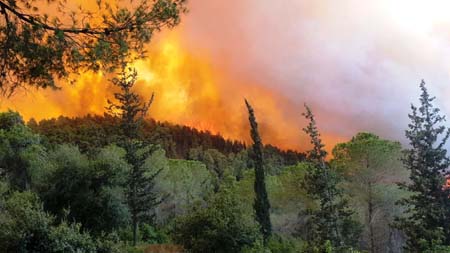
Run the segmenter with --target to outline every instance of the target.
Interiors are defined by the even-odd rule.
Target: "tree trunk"
[[[368,221],[369,227],[370,247],[370,252],[372,253],[376,253],[375,246],[374,229],[372,220],[373,220],[374,207],[373,203],[372,188],[372,184],[370,181],[368,184]]]
[[[132,193],[131,206],[132,220],[133,238],[133,246],[136,246],[137,244],[138,216],[136,202],[137,204],[137,192],[135,182],[134,180],[132,183]],[[134,177],[134,172],[132,176]]]
[[[133,217],[133,246],[136,246],[137,244],[137,238],[138,222],[136,217]]]

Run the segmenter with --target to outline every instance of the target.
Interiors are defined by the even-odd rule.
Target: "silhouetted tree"
[[[60,0],[44,1],[23,0],[19,1],[11,0],[0,0],[0,92],[11,94],[17,87],[25,85],[43,88],[49,87],[56,88],[55,80],[67,78],[72,74],[87,71],[113,71],[124,58],[138,58],[144,56],[144,45],[151,40],[153,34],[164,27],[174,27],[180,22],[180,14],[186,10],[185,4],[186,0],[171,0],[139,1],[135,3],[126,5],[117,0],[113,1],[96,1],[87,8],[84,3],[77,8],[71,6],[72,2]]]
[[[146,166],[146,161],[150,156],[158,147],[153,145],[149,145],[138,139],[142,122],[154,98],[153,93],[148,103],[142,103],[140,96],[132,91],[134,85],[137,77],[137,72],[133,69],[124,66],[119,78],[114,78],[112,81],[114,85],[120,88],[120,92],[113,94],[117,101],[116,103],[109,101],[109,107],[107,108],[110,113],[119,117],[121,122],[120,124],[123,137],[119,144],[126,150],[126,160],[131,166],[130,174],[128,180],[128,202],[131,214],[133,230],[133,244],[136,245],[137,241],[137,233],[139,223],[144,221],[152,223],[154,215],[152,211],[159,202],[158,197],[154,190],[155,183],[154,179],[162,170],[153,171]]]
[[[253,141],[251,157],[254,161],[255,175],[255,184],[254,182],[255,198],[254,207],[256,215],[257,221],[259,222],[264,239],[264,242],[267,243],[268,238],[272,235],[272,226],[270,218],[270,203],[269,201],[265,183],[265,176],[263,156],[263,145],[258,130],[258,124],[257,124],[253,109],[247,100],[245,100],[249,115],[249,120],[251,128],[250,134]]]
[[[314,116],[309,107],[305,105],[306,113],[302,113],[309,122],[306,128],[302,129],[309,135],[312,148],[308,153],[308,158],[312,165],[306,173],[303,184],[309,196],[318,202],[318,208],[314,210],[309,210],[311,217],[309,222],[310,232],[308,240],[313,251],[318,249],[323,252],[328,241],[337,250],[343,250],[349,246],[356,244],[359,231],[358,227],[351,217],[353,213],[348,207],[347,201],[343,197],[342,190],[337,187],[340,180],[339,176],[331,170],[326,160],[327,153],[324,148],[316,123]]]
[[[406,129],[406,136],[410,143],[411,148],[407,150],[404,164],[410,172],[410,183],[406,184],[400,184],[402,188],[409,191],[413,194],[399,202],[406,207],[406,216],[398,217],[396,226],[404,231],[408,238],[406,248],[411,252],[423,252],[427,250],[434,250],[439,244],[450,245],[450,190],[444,186],[445,180],[445,175],[449,174],[448,169],[450,162],[447,156],[444,146],[450,134],[449,130],[442,124],[446,118],[440,114],[439,108],[435,107],[432,103],[435,98],[430,96],[426,88],[425,82],[423,80],[420,85],[421,92],[420,101],[420,108],[411,105],[412,113],[408,115],[411,121],[408,131]]]

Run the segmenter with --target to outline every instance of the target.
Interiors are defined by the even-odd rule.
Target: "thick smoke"
[[[403,140],[403,130],[407,125],[410,103],[415,102],[419,92],[418,85],[423,77],[431,92],[438,97],[436,101],[446,112],[450,112],[450,103],[443,97],[449,89],[450,54],[448,41],[450,33],[450,18],[443,10],[448,9],[449,3],[445,1],[394,1],[324,0],[310,1],[288,0],[279,1],[263,0],[191,1],[191,11],[184,24],[182,37],[193,50],[197,47],[210,50],[214,63],[222,69],[226,69],[231,77],[238,80],[248,80],[280,93],[289,101],[291,108],[280,108],[288,118],[299,117],[304,102],[308,103],[317,114],[319,125],[326,135],[348,138],[359,131],[372,131],[384,137]]]
[[[165,31],[157,37],[149,47],[150,58],[135,65],[140,75],[138,90],[146,98],[155,90],[157,98],[150,112],[155,118],[189,125],[222,133],[227,137],[248,140],[248,124],[243,99],[247,97],[255,108],[265,142],[303,151],[308,144],[300,129],[306,124],[301,116],[304,102],[311,106],[316,116],[329,150],[336,142],[346,140],[360,131],[371,131],[384,137],[404,141],[403,132],[407,125],[410,102],[416,102],[419,94],[418,86],[422,78],[426,80],[431,93],[437,96],[437,104],[450,113],[450,104],[443,95],[448,92],[450,53],[448,41],[450,37],[450,18],[445,11],[450,9],[450,3],[442,0],[376,0],[371,1],[349,0],[279,0],[189,0],[190,12],[183,18],[181,26],[172,31]],[[103,112],[107,97],[111,97],[112,91],[106,77],[95,75],[83,75],[75,88],[64,85],[63,91],[30,92],[27,97],[20,94],[11,100],[0,104],[0,109],[9,107],[19,110],[28,118],[54,117],[62,114],[71,116]]]

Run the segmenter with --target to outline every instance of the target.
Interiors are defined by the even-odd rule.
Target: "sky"
[[[302,117],[304,103],[308,104],[316,115],[318,125],[329,150],[338,142],[346,141],[359,131],[369,131],[390,139],[406,142],[404,136],[411,103],[417,103],[420,80],[425,79],[431,94],[437,96],[436,103],[446,114],[450,113],[450,102],[445,95],[450,93],[450,14],[450,1],[440,0],[308,0],[190,0],[188,4],[189,12],[183,16],[181,23],[176,29],[158,34],[149,46],[149,58],[134,64],[139,74],[139,80],[136,88],[145,99],[155,90],[156,100],[150,111],[152,117],[220,133],[229,138],[249,140],[248,127],[243,99],[247,98],[254,106],[264,142],[299,150],[305,150],[309,143],[301,130],[306,124]],[[82,74],[74,87],[63,83],[61,91],[36,91],[20,92],[14,97],[0,102],[0,109],[11,108],[20,112],[27,118],[41,119],[60,115],[79,116],[88,113],[102,113],[107,99],[113,91],[106,75]]]
[[[263,0],[228,1],[213,0],[209,1],[191,1],[191,10],[184,23],[183,37],[191,47],[207,48],[211,52],[214,64],[229,70],[230,75],[238,79],[247,79],[279,92],[294,105],[285,112],[291,117],[298,117],[304,103],[308,103],[317,114],[319,127],[325,132],[339,136],[348,137],[359,131],[372,131],[387,138],[404,139],[403,134],[408,122],[408,114],[411,102],[417,103],[421,78],[425,80],[431,93],[438,97],[436,102],[446,113],[450,112],[450,104],[444,95],[449,93],[450,54],[450,17],[447,12],[450,8],[450,1],[390,0],[362,1],[358,0],[320,0],[310,1],[288,0],[277,1]]]

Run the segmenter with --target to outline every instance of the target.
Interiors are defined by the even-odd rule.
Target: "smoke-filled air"
[[[0,0],[0,252],[193,253],[450,253],[450,158],[447,152],[450,130],[446,117],[450,112],[450,102],[446,97],[450,90],[450,0],[95,0]]]
[[[149,58],[133,63],[139,74],[136,90],[145,98],[155,91],[155,101],[149,115],[157,120],[189,125],[229,137],[248,141],[245,115],[241,101],[244,97],[253,100],[261,115],[261,130],[267,142],[287,148],[305,150],[301,132],[303,102],[313,105],[320,120],[325,142],[330,147],[362,130],[373,131],[385,137],[403,139],[403,129],[407,123],[407,113],[412,99],[418,94],[416,88],[421,79],[428,80],[432,91],[439,94],[447,92],[449,50],[447,43],[450,26],[450,19],[445,11],[449,4],[444,1],[369,1],[363,3],[359,1],[222,1],[216,0],[208,1],[190,0],[189,10],[178,27],[158,34],[152,43],[146,46]],[[2,99],[0,108],[19,110],[25,118],[45,119],[61,115],[80,116],[88,114],[103,114],[108,99],[112,94],[109,76],[101,73],[81,73],[73,86],[61,81],[57,83],[63,90],[30,90],[17,92],[11,99]],[[441,100],[443,108],[450,111],[448,103]]]

